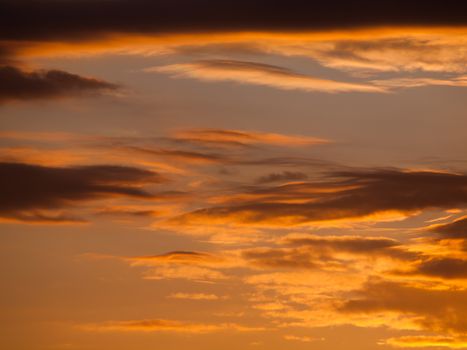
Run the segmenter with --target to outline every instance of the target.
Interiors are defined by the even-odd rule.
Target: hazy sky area
[[[66,0],[0,0],[0,343],[0,349],[17,350],[219,350],[260,349],[275,350],[432,350],[467,349],[467,9],[462,1],[310,1]]]

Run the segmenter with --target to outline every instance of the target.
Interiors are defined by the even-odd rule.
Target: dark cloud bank
[[[224,1],[204,0],[197,1],[183,0],[70,0],[66,1],[44,0],[5,0],[0,3],[0,39],[36,40],[53,39],[69,39],[89,37],[110,32],[156,32],[219,31],[250,30],[283,30],[327,29],[387,25],[462,25],[467,23],[466,4],[462,1],[449,0],[441,1],[365,0],[343,1],[316,1],[296,0],[276,2],[264,0],[251,1],[243,0],[228,0]]]

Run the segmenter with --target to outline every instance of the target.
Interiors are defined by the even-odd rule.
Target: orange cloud
[[[184,251],[175,251],[164,254],[151,256],[143,256],[127,258],[127,260],[131,262],[132,265],[137,266],[151,266],[163,264],[168,264],[205,265],[209,266],[221,264],[225,261],[220,257],[207,253],[202,252]]]
[[[308,343],[309,342],[321,340],[325,340],[322,338],[316,338],[304,336],[289,335],[285,335],[283,338],[286,340],[295,341],[304,342]]]
[[[175,293],[170,295],[169,294],[168,298],[176,299],[189,300],[209,300],[207,301],[218,300],[222,298],[214,294],[196,293]]]
[[[399,348],[436,348],[459,349],[467,349],[467,340],[461,338],[457,338],[440,336],[403,336],[405,337],[391,338],[381,342],[381,344],[385,344]]]
[[[343,302],[340,311],[348,314],[361,314],[374,315],[379,313],[392,312],[397,312],[403,317],[412,317],[417,325],[422,329],[440,332],[447,332],[461,335],[467,333],[467,321],[464,316],[467,312],[467,289],[455,290],[432,290],[391,282],[370,282],[362,290],[358,291],[359,297],[355,297],[349,300]]]
[[[319,78],[297,73],[281,67],[253,62],[236,61],[228,60],[212,60],[208,61],[201,61],[189,63],[182,63],[145,69],[149,72],[164,73],[170,74],[175,77],[184,77],[213,82],[220,81],[231,81],[240,83],[267,86],[285,90],[300,90],[309,92],[313,91],[333,93],[340,92],[377,92],[381,93],[386,91],[384,88],[370,84],[346,82],[330,80]]]
[[[273,133],[268,133],[252,131],[221,129],[192,129],[179,131],[174,134],[174,139],[201,143],[206,144],[223,144],[246,145],[264,144],[286,146],[302,146],[326,143],[329,141],[313,137],[288,135]]]
[[[146,256],[123,258],[125,261],[129,262],[131,266],[138,266],[149,267],[150,269],[146,270],[144,274],[144,279],[152,280],[173,279],[183,279],[201,282],[213,282],[227,279],[230,277],[218,270],[223,268],[232,266],[232,262],[221,256],[213,255],[208,253],[204,253],[187,251],[176,251],[174,252],[152,256]]]
[[[450,79],[421,78],[402,78],[396,79],[376,80],[372,81],[373,84],[387,88],[411,88],[427,86],[446,86],[463,87],[467,87],[467,76],[457,76]]]
[[[100,323],[82,325],[77,328],[87,331],[98,332],[167,332],[184,333],[201,334],[225,331],[250,332],[264,330],[260,327],[251,327],[230,323],[215,324],[197,323],[193,323],[160,319],[153,320],[143,320],[121,321],[115,321]]]
[[[284,32],[270,31],[240,31],[201,33],[167,33],[156,35],[149,33],[120,34],[110,33],[97,39],[88,38],[80,41],[66,40],[40,41],[31,41],[26,44],[12,41],[7,44],[19,57],[33,60],[37,57],[78,56],[111,54],[116,55],[126,54],[137,55],[197,54],[203,57],[230,57],[236,53],[270,54],[286,56],[300,56],[310,58],[326,67],[352,73],[358,76],[361,82],[353,86],[343,82],[334,82],[324,79],[317,79],[294,73],[287,78],[253,69],[235,70],[233,66],[217,69],[204,67],[198,62],[164,67],[169,73],[180,74],[206,80],[228,80],[247,83],[267,85],[283,89],[316,90],[321,91],[348,90],[381,92],[398,88],[432,85],[465,86],[466,35],[467,31],[465,26],[416,27],[387,26],[368,28],[355,28],[343,30],[291,31]],[[386,72],[396,73],[403,76],[387,80],[368,78],[367,74],[374,75]],[[422,77],[411,77],[406,74],[420,71],[431,73],[450,73],[444,77],[426,75]]]
[[[390,170],[340,172],[332,174],[336,182],[310,182],[281,186],[273,186],[247,192],[247,196],[231,203],[195,210],[170,220],[169,224],[175,226],[218,225],[227,224],[269,226],[290,226],[325,223],[373,220],[374,221],[395,221],[428,208],[450,208],[454,206],[463,206],[467,204],[467,193],[465,189],[467,178],[466,174],[440,173],[428,171],[406,171],[394,169]],[[259,196],[250,196],[258,192]]]

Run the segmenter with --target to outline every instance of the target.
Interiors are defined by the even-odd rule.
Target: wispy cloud
[[[466,204],[467,200],[465,185],[467,178],[466,174],[444,173],[425,171],[405,171],[396,170],[356,171],[334,173],[335,182],[323,183],[306,182],[263,188],[249,192],[247,196],[240,196],[230,203],[198,210],[179,216],[170,222],[175,225],[222,224],[289,226],[313,223],[332,223],[341,220],[384,220],[385,215],[392,220],[414,214],[421,210],[431,208],[443,208],[448,209]]]
[[[223,129],[191,129],[187,130],[182,130],[174,133],[173,137],[177,140],[182,141],[187,141],[209,145],[223,144],[240,145],[244,146],[251,145],[259,145],[263,144],[267,145],[288,146],[301,146],[330,143],[330,141],[319,138],[307,136],[290,135],[275,133],[270,133],[254,131]]]
[[[214,294],[198,293],[174,293],[170,295],[167,297],[172,299],[191,300],[205,300],[210,301],[222,299],[222,297],[220,297]]]
[[[305,336],[287,335],[286,334],[283,338],[286,340],[293,341],[304,342],[306,343],[321,340],[323,340],[323,338],[316,338]]]
[[[388,345],[399,348],[434,348],[457,349],[463,349],[467,348],[467,339],[441,336],[403,336],[405,337],[391,338],[383,341],[379,344]]]
[[[209,60],[189,63],[183,63],[149,68],[145,70],[149,72],[166,73],[178,77],[192,78],[204,81],[216,82],[217,81],[230,81],[240,83],[267,86],[284,90],[299,90],[311,92],[312,91],[333,93],[342,92],[374,92],[381,93],[387,91],[383,87],[362,83],[355,83],[330,80],[297,73],[291,70],[276,66],[253,62],[226,60]]]
[[[260,327],[252,327],[229,323],[214,324],[186,322],[161,319],[153,319],[149,320],[114,321],[107,322],[81,325],[77,328],[87,331],[96,332],[167,332],[184,333],[201,334],[225,331],[244,332],[251,332],[264,330]]]
[[[421,78],[401,78],[397,79],[377,80],[372,81],[373,84],[387,88],[411,88],[429,86],[442,86],[463,87],[467,87],[467,76],[457,76],[450,79]]]

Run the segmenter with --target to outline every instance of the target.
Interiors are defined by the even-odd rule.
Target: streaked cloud
[[[284,134],[239,130],[223,129],[190,129],[176,132],[173,137],[177,140],[194,142],[213,146],[218,144],[237,145],[245,146],[262,144],[284,146],[302,146],[327,143],[329,142],[328,140],[307,136],[288,135]]]
[[[216,163],[229,162],[229,158],[228,155],[219,154],[193,151],[176,149],[160,148],[147,148],[134,146],[130,146],[126,149],[133,152],[156,156],[159,157],[170,158],[178,160],[195,163]]]
[[[421,78],[402,78],[398,79],[376,80],[372,82],[376,85],[381,86],[387,88],[411,88],[427,86],[444,86],[463,87],[467,87],[467,76],[457,76],[450,79]]]
[[[212,283],[218,281],[224,280],[230,277],[223,272],[219,270],[223,268],[231,266],[231,262],[224,257],[208,253],[189,251],[177,251],[151,256],[141,256],[135,257],[121,258],[132,266],[139,267],[137,266],[146,267],[143,279],[153,280],[176,279],[189,280],[199,282],[208,282]]]
[[[368,38],[356,38],[356,40],[334,40],[324,41],[317,45],[301,45],[296,52],[312,56],[325,66],[346,71],[387,72],[414,72],[418,71],[437,72],[464,73],[466,68],[464,63],[467,53],[465,49],[465,35],[460,32],[443,33],[429,30],[425,31],[416,29],[412,31],[408,30],[405,34],[386,33],[386,37],[382,37],[377,40],[372,40]]]
[[[143,265],[150,266],[162,264],[172,264],[201,265],[206,265],[210,266],[213,265],[222,264],[224,260],[223,258],[207,253],[202,252],[186,251],[175,251],[173,252],[151,256],[142,256],[127,258],[134,266]]]
[[[324,236],[310,235],[292,235],[285,236],[283,240],[284,244],[303,247],[305,246],[317,248],[321,250],[326,249],[355,253],[361,253],[365,254],[374,251],[381,251],[387,249],[392,249],[401,245],[401,243],[393,239],[385,237],[373,237],[351,236],[332,236],[328,235]]]
[[[363,83],[355,83],[330,80],[297,73],[288,69],[276,66],[253,62],[226,60],[211,60],[207,61],[200,61],[189,63],[182,63],[145,69],[149,72],[166,73],[178,77],[192,78],[204,81],[212,82],[221,81],[230,81],[240,83],[267,86],[285,90],[292,90],[313,91],[333,93],[340,92],[377,92],[381,93],[387,91],[381,87]]]
[[[381,342],[382,345],[390,345],[394,347],[401,348],[435,348],[458,349],[463,349],[467,348],[467,340],[461,338],[457,339],[452,337],[438,336],[403,336],[405,337],[390,338],[386,340]]]
[[[168,298],[174,299],[189,300],[205,300],[209,301],[222,299],[222,297],[220,297],[214,294],[198,293],[182,293],[178,292],[180,293],[174,293],[168,296]]]
[[[431,208],[443,208],[447,209],[458,206],[466,206],[467,196],[465,189],[467,178],[466,174],[443,173],[424,171],[382,170],[375,171],[354,171],[335,173],[336,182],[316,184],[309,182],[265,188],[251,193],[245,200],[235,201],[229,205],[210,207],[190,212],[172,220],[172,225],[194,225],[209,222],[213,224],[238,224],[282,226],[304,225],[310,223],[323,223],[344,220],[379,220],[384,220],[385,215],[392,220],[414,214],[421,210]]]
[[[175,279],[184,280],[207,283],[213,283],[228,279],[229,276],[218,270],[211,268],[195,266],[177,265],[170,266],[156,266],[144,272],[144,279],[149,280],[168,280]]]
[[[305,336],[287,335],[286,334],[283,338],[286,340],[293,341],[305,342],[306,343],[321,340],[323,340],[323,338],[316,338]]]
[[[273,173],[259,177],[256,182],[260,184],[269,183],[279,182],[298,181],[302,181],[307,179],[308,175],[302,172],[282,171],[284,172],[278,173]]]
[[[171,332],[182,333],[201,334],[224,331],[247,332],[261,331],[264,328],[256,327],[250,327],[232,323],[216,324],[186,322],[160,319],[152,319],[148,320],[115,321],[91,324],[80,325],[78,328],[86,331],[97,332]]]
[[[157,217],[160,213],[160,211],[142,207],[138,208],[128,207],[123,206],[121,207],[109,207],[97,210],[94,214],[100,216],[118,217],[122,218],[123,217]]]

